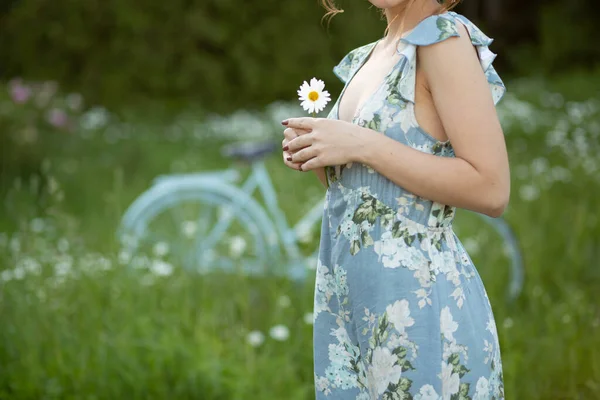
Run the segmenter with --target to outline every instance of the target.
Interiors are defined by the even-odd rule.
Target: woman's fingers
[[[285,138],[289,140],[292,140],[297,137],[311,132],[311,130],[306,130],[290,128],[286,128],[283,133]]]
[[[312,132],[312,129],[299,127],[297,128],[288,127],[283,131],[284,139],[282,140],[283,156],[284,164],[290,168],[296,170],[301,170],[300,168],[302,164],[301,162],[294,162],[292,158],[297,151],[304,149],[310,145],[305,138],[299,142],[296,142],[307,134]],[[290,147],[290,143],[294,142],[294,146]],[[306,142],[306,146],[302,144]],[[308,151],[309,149],[303,150]]]
[[[304,148],[296,152],[292,152],[291,155],[292,159],[291,161],[295,163],[302,163],[306,162],[311,159],[315,158],[318,154],[317,155],[317,151],[314,147],[311,146]]]
[[[300,165],[300,171],[304,171],[302,172],[313,170],[318,168],[325,167],[324,166],[318,157],[315,157],[301,164]]]
[[[299,170],[301,164],[292,162],[290,159],[292,158],[292,155],[288,152],[284,151],[283,154],[283,158],[284,164],[290,168],[295,170]]]
[[[314,125],[317,120],[316,118],[303,117],[305,118],[292,118],[282,121],[283,125],[291,128],[303,130],[311,130],[314,126]]]
[[[290,152],[296,152],[302,149],[311,145],[313,140],[313,135],[311,134],[306,134],[295,138],[287,143],[287,146]]]
[[[285,139],[289,141],[290,141],[297,137],[298,135],[295,131],[295,130],[290,128],[286,128],[283,133]]]

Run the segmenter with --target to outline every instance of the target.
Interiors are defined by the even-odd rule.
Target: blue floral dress
[[[328,182],[316,278],[314,312],[314,353],[316,398],[321,399],[393,400],[402,399],[427,400],[504,399],[501,357],[493,313],[483,284],[470,258],[451,227],[456,208],[419,197],[403,189],[365,165],[355,164],[326,168]],[[431,45],[458,35],[457,24],[464,24],[477,51],[495,103],[499,101],[506,89],[491,64],[495,56],[488,48],[492,41],[464,17],[452,11],[422,20],[399,44],[400,60],[386,77],[384,82],[360,110],[352,122],[379,132],[420,151],[443,157],[454,157],[450,141],[441,142],[426,133],[417,123],[414,112],[416,57],[417,46]],[[346,85],[367,59],[377,42],[351,50],[333,71]],[[328,118],[338,119],[339,97]]]

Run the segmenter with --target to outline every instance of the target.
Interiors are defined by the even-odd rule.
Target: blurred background
[[[324,11],[315,0],[306,2],[209,0],[136,1],[128,0],[0,0],[0,399],[314,399],[312,364],[312,302],[318,223],[297,230],[297,254],[288,254],[276,221],[298,222],[325,194],[315,177],[286,170],[278,154],[259,148],[221,151],[232,143],[282,141],[281,118],[304,115],[295,95],[300,84],[314,76],[324,80],[334,100],[343,86],[330,71],[348,51],[382,37],[386,24],[366,1],[341,3],[346,12],[334,18],[329,27],[320,21]],[[494,308],[502,349],[507,399],[600,399],[600,201],[600,48],[598,35],[599,7],[590,0],[466,0],[457,8],[495,40],[490,49],[498,54],[495,65],[509,90],[498,109],[506,135],[511,165],[512,197],[504,219],[512,226],[524,258],[525,282],[517,299],[507,299],[510,260],[497,233],[472,214],[458,214],[455,229],[478,267]],[[207,264],[198,263],[198,237],[225,221],[231,236],[215,245],[219,254],[248,266],[247,259],[264,263],[265,274],[226,273],[206,267],[214,252],[201,253]],[[268,193],[252,202],[230,187],[241,186],[252,171],[263,171],[241,159],[261,150],[282,211],[265,222],[263,211],[274,211]],[[176,181],[177,176],[231,168],[240,175],[237,181],[220,178]],[[300,282],[270,272],[288,270],[291,260],[306,260],[305,276]],[[124,216],[132,204],[138,204],[131,223],[128,235],[121,235]],[[236,198],[256,208],[235,215]],[[168,183],[154,183],[157,176],[167,176]]]

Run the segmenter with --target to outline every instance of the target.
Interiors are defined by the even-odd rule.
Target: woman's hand
[[[286,128],[283,133],[284,134],[284,138],[282,142],[283,154],[283,160],[285,165],[292,169],[296,170],[300,170],[301,163],[292,162],[292,151],[288,149],[288,144],[294,139],[301,135],[310,132],[305,130],[290,128]]]
[[[320,118],[294,118],[281,122],[286,126],[296,132],[302,132],[296,137],[288,140],[287,145],[289,156],[286,165],[296,165],[298,170],[307,171],[327,166],[342,165],[351,162],[358,161],[360,150],[364,142],[364,133],[359,126],[344,121]]]

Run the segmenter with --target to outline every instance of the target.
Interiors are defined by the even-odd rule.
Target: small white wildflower
[[[57,246],[58,250],[63,253],[65,253],[69,250],[70,244],[69,246],[69,242],[66,238],[62,238],[58,240]]]
[[[549,164],[547,159],[540,157],[535,159],[534,159],[531,164],[531,169],[534,175],[539,175],[547,171],[549,167]]]
[[[306,324],[312,325],[314,322],[314,313],[310,312],[309,312],[304,315],[303,319]]]
[[[282,308],[286,308],[290,306],[291,305],[291,301],[290,299],[287,295],[283,295],[279,297],[277,301],[277,305]]]
[[[124,250],[121,250],[118,255],[118,261],[121,265],[125,265],[129,263],[131,260],[131,255],[128,251]]]
[[[138,244],[138,240],[135,236],[128,234],[121,236],[121,242],[123,246],[127,249],[132,249],[136,248]]]
[[[52,195],[56,195],[58,193],[60,186],[57,180],[52,176],[51,176],[47,178],[47,181],[48,193]]]
[[[466,239],[465,240],[463,244],[468,253],[474,255],[478,253],[480,249],[480,246],[478,240],[474,238],[471,237]]]
[[[219,219],[222,220],[226,220],[233,216],[233,211],[230,206],[220,206],[217,212]]]
[[[30,257],[27,257],[22,260],[19,264],[27,273],[30,273],[35,275],[39,275],[41,272],[42,268],[40,263],[36,260]]]
[[[151,272],[159,276],[168,276],[172,274],[174,269],[172,265],[168,263],[161,260],[153,260],[153,261],[150,267]]]
[[[237,258],[241,256],[244,252],[247,246],[246,240],[243,237],[239,236],[235,236],[230,239],[230,254],[233,258]]]
[[[63,259],[56,264],[55,263],[54,270],[56,276],[62,277],[67,275],[71,273],[72,271],[72,261],[73,260],[68,257]]]
[[[306,258],[306,265],[309,270],[316,270],[317,266],[317,258],[312,256]]]
[[[532,185],[525,185],[520,188],[520,195],[523,200],[528,202],[536,200],[539,196],[539,189]]]
[[[514,324],[512,319],[509,317],[505,319],[503,323],[503,327],[506,329],[510,329]]]
[[[0,280],[1,280],[5,282],[11,281],[13,278],[13,272],[10,270],[2,270],[4,271],[0,272]]]
[[[31,221],[31,230],[36,233],[39,233],[43,231],[45,227],[45,223],[43,219],[39,218],[36,218]]]
[[[26,274],[26,270],[22,267],[16,267],[13,271],[13,275],[14,279],[19,280],[20,280],[24,278]]]
[[[257,347],[263,344],[265,337],[263,333],[259,331],[255,330],[250,332],[249,332],[246,339],[247,339],[248,344],[249,344],[253,347]]]
[[[194,221],[184,221],[181,226],[182,233],[188,238],[193,238],[197,230],[197,223]]]
[[[284,341],[288,339],[289,337],[289,329],[284,325],[277,325],[275,326],[274,326],[270,329],[269,334],[273,339],[280,341]]]
[[[98,269],[103,271],[107,271],[111,269],[112,267],[112,263],[108,258],[104,257],[99,257],[97,261],[98,265]]]
[[[153,254],[157,257],[161,258],[168,254],[169,250],[169,245],[165,242],[157,242],[153,247]]]
[[[330,94],[324,90],[325,86],[324,82],[315,78],[311,78],[310,84],[305,81],[297,92],[298,93],[302,108],[306,111],[313,114],[318,113],[324,109],[330,100]]]
[[[310,243],[313,239],[313,235],[311,230],[310,227],[303,226],[296,230],[296,234],[298,239],[301,243]]]
[[[109,112],[105,109],[101,107],[94,107],[81,116],[80,123],[81,128],[85,130],[94,130],[102,128],[107,124],[110,116]]]
[[[21,249],[21,243],[19,238],[17,237],[13,237],[10,241],[10,248],[13,253],[19,253]]]

